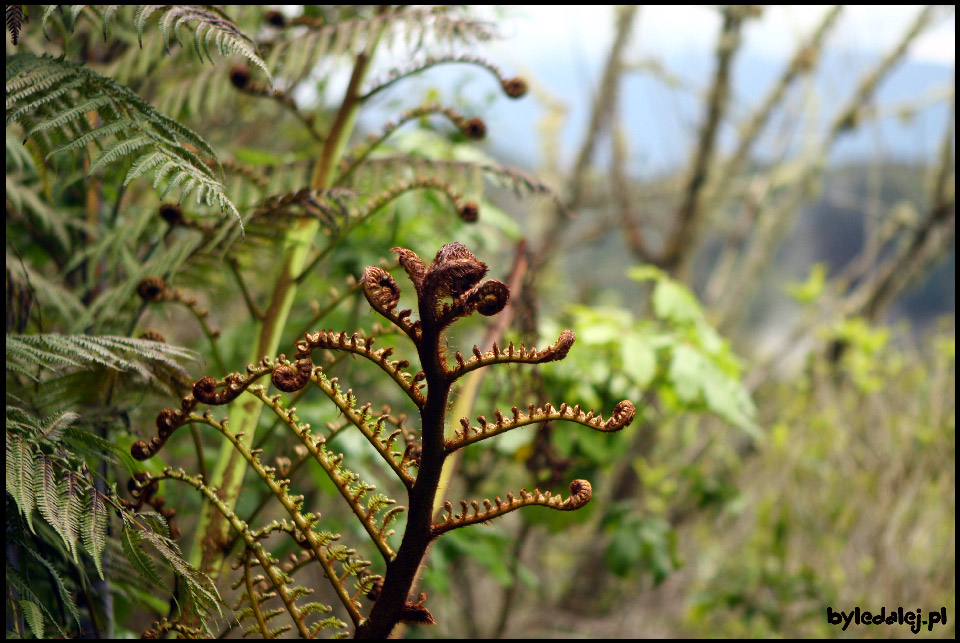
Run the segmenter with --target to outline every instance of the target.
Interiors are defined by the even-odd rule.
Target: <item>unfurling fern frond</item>
[[[213,149],[204,139],[187,127],[162,114],[129,88],[85,67],[60,59],[23,53],[10,58],[6,67],[6,123],[20,122],[26,130],[26,138],[40,138],[49,158],[54,154],[88,148],[94,144],[100,151],[90,162],[90,173],[131,156],[135,158],[124,180],[124,186],[150,170],[155,170],[155,190],[166,180],[162,195],[179,186],[182,199],[195,192],[197,204],[204,203],[232,213],[242,225],[238,209],[227,196],[223,183],[204,162],[202,158],[218,158]],[[56,131],[67,141],[55,147],[49,136]],[[90,112],[95,112],[98,117],[92,124]]]

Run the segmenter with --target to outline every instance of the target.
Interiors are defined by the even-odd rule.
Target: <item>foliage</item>
[[[759,456],[739,473],[739,486],[745,490],[722,521],[723,531],[732,536],[718,539],[706,535],[699,524],[697,539],[711,571],[700,580],[687,617],[693,632],[738,636],[766,636],[787,630],[807,636],[830,636],[837,631],[822,618],[824,605],[889,606],[903,602],[953,612],[955,605],[943,602],[952,590],[954,559],[951,524],[955,497],[954,459],[955,449],[955,342],[952,332],[935,334],[919,347],[890,342],[851,349],[838,363],[824,357],[812,358],[799,381],[770,385],[757,393],[760,404],[777,411],[770,419],[770,439],[760,446]],[[891,334],[891,328],[868,329],[874,336]],[[862,378],[865,367],[872,373],[869,381]],[[904,634],[892,625],[892,637]]]
[[[758,110],[729,109],[741,31],[759,10],[724,6],[714,74],[687,174],[647,184],[627,176],[622,136],[613,136],[611,171],[593,171],[598,139],[621,130],[617,98],[636,7],[617,7],[617,32],[573,173],[548,180],[502,164],[477,145],[489,133],[475,106],[449,105],[439,90],[417,106],[404,81],[438,65],[467,66],[514,99],[529,86],[475,53],[497,30],[462,7],[310,6],[279,11],[256,7],[7,5],[7,521],[8,635],[27,636],[376,636],[437,622],[410,634],[484,637],[529,632],[605,631],[613,621],[672,619],[669,634],[830,635],[808,618],[815,600],[884,601],[871,587],[919,576],[934,589],[906,596],[939,601],[947,581],[919,553],[925,543],[942,550],[952,502],[952,343],[919,359],[876,320],[953,238],[951,127],[925,194],[916,180],[896,212],[885,212],[848,268],[815,267],[785,292],[807,309],[766,357],[748,320],[761,283],[802,199],[811,193],[833,143],[871,118],[861,107],[934,14],[922,9],[893,52],[865,75],[813,151],[772,166],[748,163],[748,154],[793,84],[812,71],[840,8],[828,12]],[[855,561],[853,549],[883,532],[916,541],[906,564],[882,547]],[[900,510],[886,522],[831,498],[839,488]],[[742,112],[746,120],[732,156],[719,143],[720,132]],[[794,346],[816,347],[799,381],[787,369]],[[940,514],[920,515],[906,498],[945,497]],[[824,546],[844,567],[817,567],[818,534]],[[868,438],[875,426],[887,437],[880,455]],[[400,59],[404,63],[373,78],[374,64]],[[587,408],[614,410],[606,421]]]
[[[523,191],[555,195],[544,183],[475,154],[464,162],[435,134],[428,141],[438,157],[410,160],[389,150],[387,140],[407,121],[442,115],[469,139],[484,138],[484,121],[435,102],[409,109],[365,141],[348,146],[360,105],[390,85],[439,63],[481,66],[496,77],[508,97],[521,97],[527,86],[474,54],[427,54],[422,62],[364,86],[370,55],[401,31],[414,48],[487,39],[492,29],[455,9],[342,8],[309,10],[294,20],[276,12],[240,12],[236,21],[216,8],[48,6],[30,30],[30,8],[8,6],[6,23],[18,52],[7,60],[8,195],[7,490],[14,507],[7,577],[15,589],[8,607],[8,632],[110,635],[136,626],[118,622],[111,594],[154,615],[145,635],[207,636],[237,627],[270,638],[293,628],[303,637],[346,634],[345,616],[362,636],[385,636],[398,622],[433,623],[423,598],[407,600],[428,544],[443,533],[533,505],[568,510],[584,506],[592,494],[589,482],[574,480],[568,499],[538,490],[467,504],[456,515],[448,501],[435,522],[434,497],[445,460],[467,446],[512,429],[562,419],[602,431],[618,431],[634,418],[632,403],[621,401],[608,421],[572,405],[514,408],[511,420],[502,415],[444,436],[445,417],[452,384],[492,364],[540,364],[564,358],[575,338],[569,330],[545,350],[509,345],[447,363],[446,328],[459,317],[500,313],[510,296],[507,284],[482,278],[487,269],[460,243],[446,244],[428,267],[409,250],[398,251],[418,293],[420,321],[396,311],[398,288],[384,268],[371,267],[309,318],[308,329],[328,315],[344,318],[336,306],[359,293],[415,345],[422,370],[408,370],[411,361],[388,359],[397,348],[371,349],[378,325],[355,334],[307,333],[294,359],[258,357],[244,375],[226,373],[247,333],[263,338],[252,355],[274,355],[290,314],[306,321],[296,296],[301,282],[327,287],[384,244],[368,221],[410,208],[409,192],[427,190],[443,196],[419,201],[421,222],[451,209],[467,225],[479,217],[485,175]],[[167,103],[170,115],[154,107],[171,82],[202,82],[207,72],[182,74],[191,53],[217,66],[213,53],[242,56],[263,72],[269,85],[259,85],[245,66],[232,65],[219,76],[232,85],[231,110],[281,111],[313,138],[311,146],[262,137],[245,145],[210,144],[188,124],[198,113],[227,107],[226,96],[207,92],[197,101]],[[136,459],[152,458],[182,424],[204,424],[225,437],[224,451],[210,469],[203,436],[193,428],[195,475],[171,466],[144,472],[128,455],[143,397],[182,395],[181,409],[160,412],[157,437],[131,444]],[[329,351],[367,358],[377,364],[421,416],[416,430],[386,407],[378,416],[323,371],[339,366]],[[321,61],[354,55],[354,83],[335,112],[302,110],[290,96]],[[184,312],[205,336],[218,377],[190,378],[180,362],[198,355],[144,326],[153,309]],[[295,393],[312,380],[346,421],[321,438],[292,409],[253,381],[266,374],[281,391]],[[290,489],[293,473],[314,461],[357,522],[325,519]],[[252,444],[260,414],[233,404],[229,420],[193,412],[197,405],[231,404],[242,392],[276,417],[268,432],[284,424],[291,433],[269,457]],[[348,445],[341,454],[328,446],[350,424],[364,436],[409,496],[409,511],[368,481],[385,473]],[[194,487],[203,505],[187,502],[181,511],[201,514],[187,555],[177,542],[183,531],[159,489],[163,480]],[[285,517],[250,526],[265,504],[250,508],[251,494],[239,494],[246,469],[258,477]],[[342,616],[294,574],[311,561],[318,564],[337,598]],[[249,268],[278,250],[287,256],[275,283]],[[377,567],[349,545],[360,526],[382,558]],[[228,589],[219,568],[228,555],[238,571]],[[255,41],[242,28],[266,21],[269,36]],[[187,343],[193,335],[177,322],[161,325]],[[212,315],[192,291],[213,301],[232,302]],[[440,239],[456,228],[430,223],[429,240]],[[139,182],[151,170],[159,205]],[[241,224],[236,228],[216,219],[216,210],[230,212]],[[175,47],[187,25],[192,30],[192,49]],[[44,598],[59,593],[65,610],[52,612]],[[128,475],[130,499],[115,490],[120,475]],[[393,232],[394,241],[417,236],[414,226]],[[169,606],[149,595],[150,590],[171,591]],[[225,339],[210,318],[233,323]],[[390,541],[397,523],[405,528],[399,547]],[[55,582],[47,588],[36,573],[39,564]],[[292,547],[298,552],[289,564],[276,557]],[[359,602],[366,595],[376,602],[368,615]],[[244,329],[243,313],[262,330]],[[312,352],[323,352],[323,366],[313,364]],[[297,169],[313,157],[312,174]],[[169,457],[185,462],[182,446]],[[389,401],[389,388],[373,389]],[[92,47],[99,34],[109,45]],[[312,239],[321,249],[304,253]],[[153,549],[168,567],[156,566]]]

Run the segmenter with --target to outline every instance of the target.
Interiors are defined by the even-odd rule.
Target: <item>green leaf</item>
[[[638,572],[649,572],[653,577],[654,583],[658,584],[679,567],[676,551],[676,537],[668,523],[660,517],[638,517],[628,514],[613,522],[613,533],[603,556],[610,571],[623,578]]]
[[[738,380],[727,375],[709,358],[691,346],[679,343],[674,349],[668,373],[668,377],[679,400],[689,405],[705,404],[709,410],[747,433],[756,440],[763,437],[754,419],[756,409],[747,391]]]
[[[754,420],[756,413],[756,408],[750,396],[740,383],[723,375],[717,371],[704,381],[703,387],[707,405],[710,410],[749,434],[755,440],[761,440],[764,436],[759,427]]]
[[[627,271],[627,276],[631,279],[638,282],[651,281],[660,281],[665,277],[665,273],[660,269],[652,265],[642,265],[638,266],[632,267]]]
[[[53,580],[56,586],[61,606],[65,606],[78,625],[80,624],[80,614],[72,595],[67,589],[57,569],[37,551],[30,542],[21,541],[19,545],[38,562],[45,567],[49,575]],[[59,628],[55,619],[52,618],[48,611],[46,612],[48,617]],[[43,603],[39,603],[42,608]]]
[[[24,615],[29,626],[34,635],[38,639],[44,639],[44,622],[43,615],[38,605],[29,600],[24,599],[20,599],[18,603],[23,611]]]
[[[106,538],[108,515],[106,504],[98,490],[91,487],[89,495],[89,502],[83,516],[82,527],[82,535],[84,547],[93,560],[101,579],[104,579],[102,563],[102,557],[106,547]]]
[[[31,532],[36,533],[32,521],[32,515],[35,504],[35,496],[34,483],[35,471],[34,467],[35,457],[31,445],[17,433],[8,430],[6,437],[6,488],[13,498],[20,512],[24,515]],[[8,407],[8,427],[12,407]]]
[[[70,543],[67,534],[60,505],[61,497],[54,464],[50,458],[41,454],[39,458],[40,470],[36,481],[39,486],[35,491],[39,509],[45,519],[61,537],[70,550]]]
[[[142,530],[125,522],[122,537],[122,547],[126,557],[140,576],[161,590],[168,591],[158,574],[153,562],[143,549],[143,544]]]
[[[644,337],[635,333],[631,333],[623,338],[620,345],[624,373],[628,374],[635,384],[642,389],[648,386],[656,373],[656,355],[653,349]]]
[[[703,383],[702,374],[708,363],[702,355],[690,346],[683,344],[679,344],[674,348],[668,372],[668,376],[679,399],[684,402],[692,404],[700,401]]]
[[[657,283],[652,296],[653,307],[656,315],[662,319],[679,323],[688,323],[698,321],[702,316],[702,310],[695,296],[684,286],[674,281],[665,278]]]
[[[811,267],[810,274],[805,282],[801,283],[788,283],[785,287],[788,294],[798,302],[802,304],[809,304],[816,300],[823,292],[826,282],[826,276],[827,272],[825,263],[818,263]]]
[[[79,474],[73,471],[67,471],[62,478],[59,491],[60,497],[60,511],[65,538],[75,562],[79,565],[78,549],[77,545],[81,523],[81,515],[83,507],[83,482]]]

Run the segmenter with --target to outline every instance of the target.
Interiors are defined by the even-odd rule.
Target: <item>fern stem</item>
[[[206,465],[203,447],[198,428],[194,425],[191,426],[191,431],[195,447],[199,469],[204,480],[209,479],[209,473]]]
[[[205,318],[195,307],[187,305],[187,308],[194,314],[201,326],[211,346],[214,358],[221,373],[226,374],[228,371],[220,353],[216,338]]]
[[[258,321],[263,319],[263,315],[259,310],[250,293],[245,283],[239,270],[238,263],[235,257],[230,257],[227,261],[229,267],[236,280],[237,284],[240,289],[248,309],[253,319]]]

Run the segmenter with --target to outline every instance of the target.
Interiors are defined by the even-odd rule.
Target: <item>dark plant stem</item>
[[[422,460],[415,483],[409,493],[408,518],[403,540],[395,558],[388,564],[381,593],[371,611],[369,619],[357,630],[356,638],[386,638],[401,619],[403,609],[431,540],[431,527],[434,510],[434,500],[440,480],[444,461],[444,425],[451,382],[445,371],[442,354],[440,350],[442,329],[431,315],[435,303],[420,297],[422,336],[417,348],[426,379],[428,394],[422,413]]]

